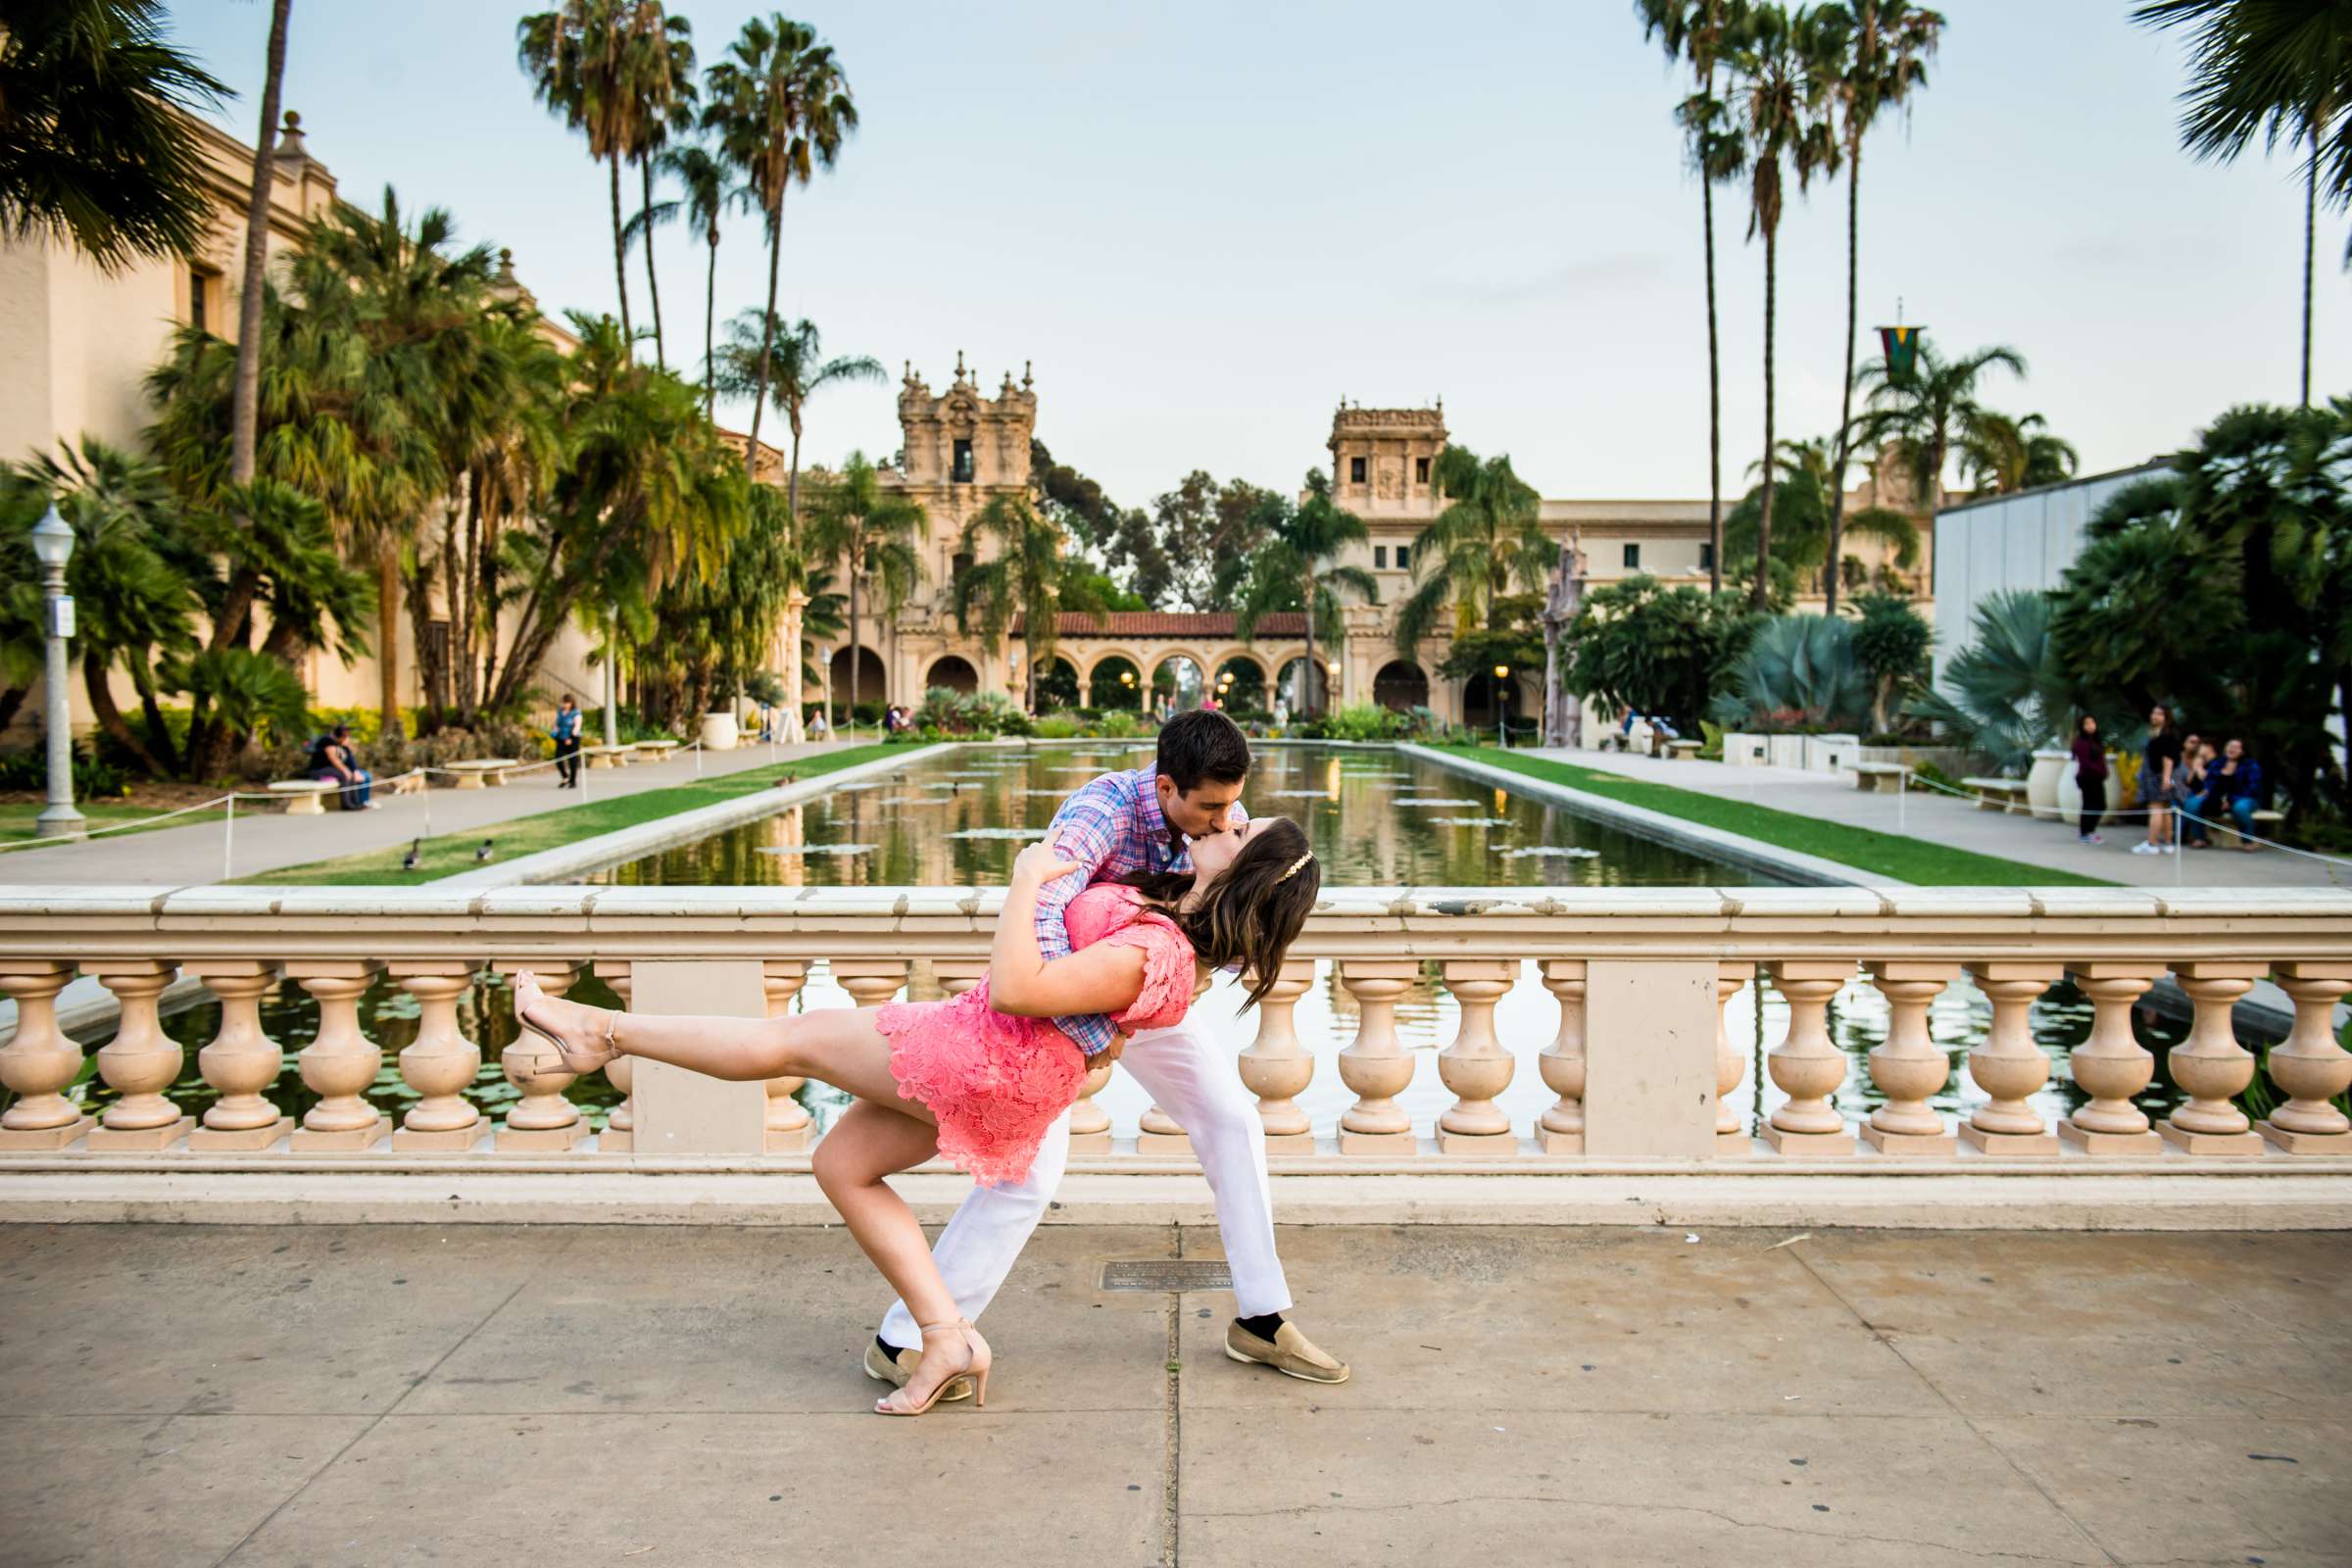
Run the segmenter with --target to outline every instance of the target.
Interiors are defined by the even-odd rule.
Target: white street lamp
[[[72,746],[67,642],[74,635],[74,604],[66,591],[65,570],[74,546],[74,534],[53,504],[31,533],[32,547],[42,569],[46,624],[45,710],[48,804],[35,821],[35,837],[79,837],[85,832],[85,819],[73,804]]]

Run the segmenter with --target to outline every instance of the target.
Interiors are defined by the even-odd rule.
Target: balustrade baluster
[[[633,1152],[634,1121],[633,1081],[634,1059],[623,1054],[608,1061],[602,1069],[610,1085],[625,1098],[608,1112],[606,1124],[597,1136],[599,1152]],[[596,959],[593,972],[612,989],[624,1011],[628,1007],[632,983],[630,961],[623,959]]]
[[[494,1148],[500,1152],[569,1152],[590,1135],[589,1121],[564,1092],[578,1077],[564,1068],[560,1052],[517,1024],[516,1033],[499,1057],[502,1075],[520,1092],[520,1099],[511,1104],[494,1135]],[[527,971],[550,998],[561,998],[576,985],[588,966],[581,960],[521,957],[497,960],[493,970],[510,981]]]
[[[2265,1142],[2231,1099],[2250,1085],[2256,1066],[2255,1056],[2236,1042],[2231,1019],[2233,1005],[2270,968],[2261,962],[2191,960],[2173,965],[2176,978],[2195,1005],[2190,1036],[2167,1054],[2168,1076],[2190,1098],[2159,1125],[2162,1138],[2190,1153],[2204,1155],[2259,1155]]]
[[[1415,1062],[1402,1048],[1396,1027],[1396,1004],[1418,976],[1420,966],[1413,961],[1349,959],[1341,961],[1341,981],[1358,1005],[1359,1023],[1353,1042],[1338,1054],[1338,1070],[1345,1085],[1358,1097],[1342,1115],[1338,1149],[1344,1154],[1414,1153],[1417,1146],[1408,1113],[1395,1101],[1411,1083]]]
[[[1753,1153],[1752,1139],[1743,1116],[1734,1107],[1733,1100],[1747,1071],[1747,1054],[1732,1043],[1724,1017],[1730,1001],[1754,979],[1757,966],[1751,962],[1722,961],[1718,966],[1716,1020],[1716,1051],[1718,1108],[1716,1122],[1716,1152],[1727,1157]]]
[[[1960,1137],[1984,1153],[2005,1156],[2055,1156],[2060,1143],[2041,1115],[2027,1102],[2049,1079],[2049,1058],[2034,1039],[2031,1026],[2031,1006],[2064,973],[2060,965],[2010,961],[1982,961],[1966,966],[1975,983],[1990,1002],[1991,1019],[1984,1039],[1968,1056],[1970,1076],[1990,1101],[1975,1108],[1960,1130]]]
[[[1867,1054],[1872,1080],[1884,1100],[1861,1130],[1865,1140],[1883,1154],[1918,1155],[1956,1155],[1957,1140],[1940,1115],[1927,1104],[1928,1098],[1944,1089],[1952,1071],[1947,1054],[1933,1042],[1928,1016],[1934,999],[1962,973],[1958,964],[1876,959],[1866,965],[1875,985],[1887,1002],[1890,1020],[1886,1040]]]
[[[278,964],[254,960],[204,959],[189,966],[219,1001],[220,1015],[217,1037],[198,1054],[199,1067],[206,1083],[220,1093],[216,1102],[205,1110],[200,1125],[189,1132],[190,1152],[252,1152],[267,1149],[293,1130],[293,1121],[265,1097],[283,1071],[282,1048],[263,1031],[259,1013],[260,1000],[277,983],[281,972]]]
[[[2352,963],[2297,961],[2275,964],[2274,976],[2294,1002],[2295,1017],[2289,1037],[2272,1048],[2268,1055],[2268,1073],[2274,1085],[2289,1099],[2256,1126],[2265,1138],[2289,1153],[2352,1153],[2352,1121],[2328,1102],[2352,1085],[2352,1055],[2335,1043],[2332,1014],[2337,1001],[2352,985]]]
[[[160,1022],[160,996],[172,982],[178,966],[174,959],[107,958],[88,963],[84,970],[100,979],[119,1001],[120,1017],[114,1038],[96,1054],[101,1079],[121,1097],[106,1108],[84,1146],[91,1151],[161,1151],[192,1131],[196,1121],[166,1097],[184,1067],[183,1048],[165,1033]]]
[[[321,1099],[307,1111],[289,1139],[289,1150],[302,1152],[367,1151],[391,1132],[390,1119],[363,1098],[378,1077],[382,1063],[381,1049],[363,1034],[358,1015],[358,1002],[378,975],[381,965],[368,960],[295,960],[285,966],[286,977],[299,983],[317,1002],[320,1020],[314,1041],[297,1054],[297,1065],[304,1083]]]
[[[1587,1075],[1586,1011],[1587,961],[1549,958],[1541,964],[1543,983],[1558,1002],[1559,1021],[1554,1041],[1538,1057],[1542,1079],[1558,1097],[1543,1114],[1537,1128],[1546,1154],[1583,1153],[1585,1121],[1583,1103]]]
[[[794,1097],[806,1081],[804,1077],[788,1075],[764,1080],[763,1151],[770,1153],[806,1151],[810,1141],[811,1116]],[[808,964],[805,960],[771,959],[762,962],[762,980],[767,1017],[774,1018],[788,1015],[792,999],[805,987]]]
[[[2093,1023],[2088,1039],[2070,1054],[2069,1075],[2091,1100],[2060,1122],[2060,1139],[2095,1156],[2146,1155],[2162,1152],[2162,1140],[2131,1099],[2146,1088],[2154,1073],[2154,1056],[2137,1043],[2131,1015],[2137,1001],[2166,972],[2163,964],[2096,960],[2070,966],[2069,972],[2079,988],[2093,1001]]]
[[[1858,1145],[1835,1103],[1836,1093],[1845,1080],[1847,1060],[1827,1032],[1827,1005],[1855,971],[1848,961],[1805,959],[1772,962],[1765,965],[1775,987],[1788,1003],[1789,1024],[1784,1040],[1767,1054],[1767,1070],[1774,1084],[1788,1098],[1770,1114],[1762,1134],[1770,1147],[1784,1154],[1839,1155],[1856,1153]]]
[[[1296,1004],[1312,985],[1315,967],[1313,960],[1285,960],[1278,976],[1258,1004],[1258,1031],[1253,1043],[1240,1054],[1239,1068],[1244,1084],[1256,1096],[1267,1152],[1312,1153],[1313,1142],[1309,1117],[1296,1103],[1296,1097],[1309,1087],[1315,1062],[1298,1041],[1295,1018]]]
[[[457,1000],[472,985],[477,966],[466,960],[399,960],[387,966],[392,979],[419,1001],[417,1035],[397,1056],[402,1079],[421,1097],[406,1112],[392,1140],[395,1152],[470,1150],[482,1131],[483,1115],[465,1096],[483,1063],[477,1045],[462,1033],[457,1014]]]
[[[1519,1151],[1506,1115],[1494,1102],[1509,1086],[1516,1063],[1495,1035],[1494,1006],[1509,990],[1516,973],[1517,963],[1504,960],[1445,959],[1443,977],[1460,1008],[1456,1039],[1439,1054],[1440,1079],[1457,1099],[1439,1120],[1439,1148],[1445,1154],[1508,1155]]]
[[[0,991],[18,1003],[17,1033],[0,1053],[0,1082],[17,1096],[0,1119],[0,1151],[60,1150],[89,1134],[97,1122],[63,1094],[81,1070],[82,1049],[65,1035],[57,1023],[56,998],[75,974],[73,962],[44,959],[0,959]]]

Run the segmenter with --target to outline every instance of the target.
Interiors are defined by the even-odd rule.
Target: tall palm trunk
[[[705,414],[707,422],[712,417],[714,403],[714,336],[715,266],[717,235],[714,228],[709,235],[709,258],[706,294],[706,330]]]
[[[861,666],[858,622],[858,591],[859,573],[856,568],[857,558],[860,553],[853,546],[852,568],[849,574],[849,647],[850,711],[853,724],[861,682]],[[839,717],[835,714],[837,728]]]
[[[1775,381],[1774,341],[1777,270],[1777,225],[1765,225],[1765,321],[1763,359],[1764,380],[1764,464],[1757,541],[1756,576],[1751,604],[1758,612],[1768,610],[1770,581],[1770,538],[1775,490]]]
[[[1709,573],[1711,594],[1722,590],[1723,551],[1721,468],[1721,405],[1715,256],[1712,237],[1712,178],[1702,165],[1702,219],[1704,239],[1710,412],[1710,492]]]
[[[620,318],[624,334],[631,346],[632,358],[634,340],[630,315],[625,264],[625,247],[621,213],[619,157],[615,153],[610,160],[610,200],[616,280]]]
[[[376,619],[378,638],[379,707],[382,736],[388,740],[406,737],[399,702],[399,656],[397,644],[402,594],[399,553],[396,542],[387,535],[378,540],[376,554],[378,599]]]
[[[2312,330],[2317,180],[2320,158],[2320,116],[2316,113],[2310,117],[2311,159],[2307,168],[2306,227],[2303,287],[2300,396],[2301,407],[2311,406]]]
[[[657,350],[657,368],[666,369],[661,305],[659,294],[654,242],[655,232],[650,215],[653,207],[654,185],[650,157],[640,159],[642,185],[643,211],[647,214],[643,241]]]
[[[797,482],[802,434],[801,421],[797,408],[793,411],[790,423],[791,443],[787,491],[787,512],[788,537],[798,546]]]
[[[783,211],[783,190],[779,184],[770,219],[770,260],[765,310],[763,315],[760,352],[756,378],[755,405],[746,454],[746,474],[756,474],[756,454],[770,371],[773,330],[780,265],[781,229]],[[855,639],[855,623],[851,631]]]
[[[1303,579],[1302,602],[1305,608],[1304,641],[1305,651],[1300,689],[1302,717],[1311,717],[1316,712],[1314,698],[1318,666],[1316,656],[1314,601],[1315,585],[1311,564]]]
[[[271,166],[275,149],[288,24],[291,0],[275,0],[268,47],[266,78],[248,207],[238,323],[238,347],[232,402],[231,482],[249,484],[255,475],[262,316],[267,251],[269,201],[273,182]]]
[[[1848,267],[1847,328],[1844,359],[1841,363],[1841,408],[1831,489],[1825,579],[1825,614],[1837,614],[1841,564],[1839,552],[1851,425],[1851,399],[1858,315],[1858,196],[1860,141],[1858,135],[1848,143]]]

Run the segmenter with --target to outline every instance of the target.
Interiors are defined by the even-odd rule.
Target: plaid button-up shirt
[[[1101,775],[1076,791],[1059,807],[1045,836],[1062,860],[1078,863],[1083,869],[1045,885],[1038,894],[1035,930],[1042,956],[1049,961],[1071,954],[1064,918],[1068,903],[1087,887],[1138,871],[1182,872],[1193,868],[1188,847],[1165,820],[1157,799],[1155,765]],[[1089,1056],[1107,1049],[1118,1031],[1106,1016],[1091,1014],[1055,1018],[1054,1022]],[[1232,810],[1232,820],[1249,819],[1238,801]]]

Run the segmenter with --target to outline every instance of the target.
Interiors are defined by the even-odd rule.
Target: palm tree
[[[700,231],[708,253],[706,293],[705,417],[710,417],[715,396],[715,258],[721,235],[720,219],[728,209],[747,210],[757,200],[747,187],[728,184],[732,171],[723,158],[703,145],[689,143],[663,150],[657,159],[662,172],[678,180],[683,189],[687,220]]]
[[[1947,459],[1966,442],[1976,438],[1990,414],[1977,399],[1978,382],[1996,366],[2023,377],[2028,365],[2018,351],[2002,345],[1984,348],[1950,362],[1943,359],[1924,340],[1908,371],[1892,372],[1884,358],[1863,365],[1856,383],[1866,390],[1866,411],[1855,421],[1860,444],[1871,448],[1891,440],[1896,460],[1908,469],[1915,487],[1915,507],[1921,514],[1932,514],[1939,504]],[[1935,543],[1930,533],[1930,567],[1932,573]]]
[[[1720,370],[1712,217],[1712,186],[1735,180],[1745,167],[1745,144],[1717,89],[1719,67],[1731,36],[1744,22],[1747,0],[1637,0],[1636,11],[1646,37],[1658,37],[1670,62],[1690,61],[1697,89],[1677,106],[1676,118],[1685,130],[1692,169],[1699,175],[1702,191],[1702,231],[1705,265],[1710,408],[1710,578],[1712,591],[1720,591],[1723,554],[1722,528]]]
[[[890,616],[923,576],[918,545],[926,523],[925,509],[881,484],[878,471],[862,453],[854,451],[822,495],[807,549],[811,559],[842,559],[848,579],[848,620],[853,714],[861,690],[859,605],[861,586],[879,585],[886,600],[897,599],[883,615]]]
[[[1858,196],[1862,142],[1882,111],[1907,107],[1910,93],[1927,85],[1924,59],[1936,51],[1944,20],[1938,13],[1911,5],[1907,0],[1854,0],[1853,9],[1838,18],[1844,34],[1838,51],[1832,93],[1839,112],[1848,193],[1847,229],[1848,271],[1846,340],[1840,371],[1841,405],[1830,497],[1828,554],[1833,565],[1838,560],[1844,511],[1845,480],[1851,450],[1853,369],[1858,319]],[[1838,572],[1832,569],[1827,580],[1825,613],[1837,613]]]
[[[2044,417],[2036,412],[2018,417],[1987,412],[1979,415],[1972,426],[1961,438],[1960,459],[1971,488],[1981,493],[2004,494],[2063,481],[2076,473],[2080,459],[2075,447],[2048,431]]]
[[[154,0],[53,0],[45,5],[11,5],[0,27],[0,237],[54,236],[113,273],[139,260],[174,258],[199,251],[213,213],[208,168],[193,114],[219,105],[228,89],[168,41],[163,6]]]
[[[249,484],[254,476],[261,331],[244,329],[243,322],[261,322],[267,251],[269,197],[273,185],[273,165],[291,0],[274,0],[266,59],[266,77],[250,185],[240,291],[240,326],[232,410],[231,478],[237,484]]]
[[[785,194],[790,184],[808,185],[816,168],[832,169],[844,140],[857,128],[859,117],[832,47],[819,42],[814,29],[779,15],[749,21],[728,53],[706,74],[709,102],[703,113],[702,127],[716,133],[727,160],[744,170],[765,215],[769,252],[767,294],[762,316],[763,344],[756,373],[752,425],[745,453],[746,472],[754,472],[760,420],[770,374]]]
[[[1008,625],[1018,620],[1023,640],[1023,711],[1035,712],[1040,664],[1054,659],[1060,615],[1064,611],[1100,613],[1105,608],[1082,561],[1063,555],[1065,539],[1060,523],[1033,507],[1024,493],[999,494],[964,525],[957,550],[979,563],[958,575],[953,587],[953,607],[959,631],[967,631],[976,612],[983,643],[992,654]],[[981,561],[983,542],[993,542],[995,549]]]
[[[2324,172],[2329,206],[2340,211],[2352,198],[2352,4],[2344,0],[2157,0],[2134,9],[2132,20],[2160,27],[2194,25],[2190,78],[2181,124],[2183,145],[2201,159],[2231,163],[2261,130],[2269,148],[2290,138],[2307,146],[2301,380],[2301,403],[2310,407],[2313,276],[2316,218]],[[2352,264],[2352,240],[2347,241],[2346,261]]]
[[[787,516],[797,532],[799,515],[797,500],[804,410],[810,397],[827,386],[857,382],[881,383],[887,374],[879,361],[867,356],[823,359],[819,330],[807,318],[789,324],[781,319],[761,320],[758,313],[747,309],[731,320],[729,341],[718,351],[715,379],[719,388],[732,396],[755,396],[764,388],[785,414],[791,437],[787,492]],[[764,353],[766,368],[763,380],[760,368]]]
[[[1802,441],[1783,440],[1777,459],[1775,526],[1771,542],[1771,558],[1802,578],[1808,575],[1824,585],[1842,578],[1843,559],[1831,553],[1830,496],[1835,461],[1835,438],[1819,437]],[[1889,549],[1896,568],[1910,571],[1917,562],[1919,530],[1912,518],[1890,509],[1875,507],[1862,510],[1846,520],[1847,532],[1875,539]],[[1737,552],[1750,546],[1760,518],[1761,485],[1750,491],[1726,518],[1726,541]],[[1761,476],[1762,463],[1750,464],[1749,474]]]
[[[656,0],[642,0],[631,9],[632,42],[629,59],[628,88],[637,105],[636,129],[629,155],[640,167],[643,214],[655,212],[655,168],[672,133],[683,134],[694,125],[697,92],[694,80],[696,58],[691,39],[691,25],[684,17],[666,16]],[[665,350],[652,229],[661,220],[647,218],[642,236],[657,353],[657,368],[665,368]]]
[[[1750,154],[1751,208],[1750,239],[1761,233],[1765,252],[1764,390],[1764,451],[1774,452],[1776,404],[1774,341],[1777,301],[1777,237],[1785,203],[1784,159],[1791,166],[1801,194],[1816,172],[1835,170],[1838,151],[1824,106],[1827,96],[1826,65],[1836,33],[1818,12],[1767,4],[1754,7],[1735,47],[1736,100]],[[1764,472],[1757,535],[1757,567],[1753,604],[1759,612],[1767,607],[1775,475],[1769,465]]]
[[[656,0],[564,0],[558,9],[525,16],[517,24],[517,62],[531,77],[535,97],[587,137],[591,158],[609,165],[611,220],[622,333],[634,342],[627,291],[625,243],[620,195],[620,166],[625,161],[644,161],[673,111],[691,95],[692,51],[684,19],[666,17]],[[687,77],[677,74],[680,50]]]
[[[1557,550],[1540,523],[1540,494],[1516,475],[1507,454],[1482,461],[1465,447],[1449,446],[1438,456],[1434,475],[1438,490],[1451,504],[1418,534],[1410,550],[1419,584],[1398,609],[1395,646],[1407,659],[1417,658],[1419,642],[1435,633],[1450,604],[1456,636],[1494,616],[1495,602],[1509,593],[1514,581],[1525,591],[1541,592],[1546,583]]]
[[[1236,605],[1235,635],[1248,643],[1264,614],[1293,610],[1305,612],[1304,674],[1299,694],[1300,717],[1312,716],[1318,687],[1328,696],[1328,685],[1316,654],[1318,627],[1331,629],[1336,638],[1340,590],[1351,591],[1368,604],[1378,604],[1377,584],[1367,570],[1333,560],[1347,545],[1366,543],[1369,534],[1361,519],[1333,501],[1329,477],[1321,469],[1310,469],[1305,477],[1306,499],[1295,506],[1279,495],[1266,493],[1250,522],[1251,531],[1264,533],[1263,542],[1246,557],[1237,558],[1218,573],[1218,600]]]

